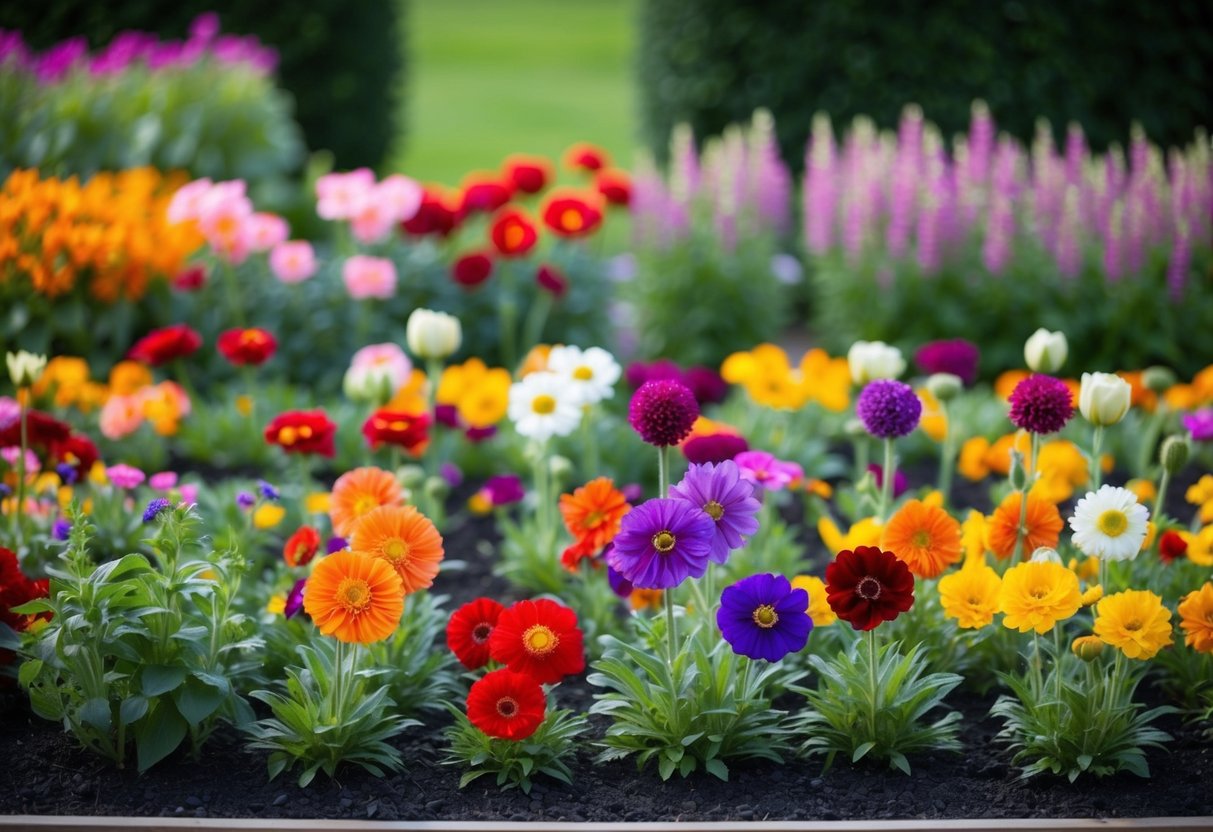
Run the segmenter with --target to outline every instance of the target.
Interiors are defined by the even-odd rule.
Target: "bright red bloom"
[[[412,455],[420,455],[428,445],[430,418],[427,414],[379,409],[372,414],[363,425],[362,432],[371,448],[376,449],[385,444],[399,447]]]
[[[1174,531],[1168,530],[1162,534],[1159,540],[1159,557],[1165,563],[1170,563],[1185,556],[1189,544],[1184,538]]]
[[[601,198],[595,193],[574,191],[570,189],[556,189],[551,192],[543,207],[542,216],[544,224],[554,233],[560,236],[573,238],[586,236],[594,232],[602,223],[603,215]]]
[[[541,683],[555,683],[567,675],[581,673],[585,667],[582,632],[577,626],[576,614],[569,608],[548,599],[541,599],[536,601],[526,600],[518,602],[502,612],[490,637],[490,651],[492,659],[507,666],[511,670],[528,675]]]
[[[267,442],[278,445],[287,453],[318,454],[328,457],[333,457],[335,453],[334,442],[336,424],[331,421],[323,410],[318,409],[310,411],[287,411],[275,417],[265,429],[264,435]]]
[[[69,425],[41,411],[30,409],[26,411],[26,426],[27,438],[29,446],[49,448],[56,443],[65,441],[70,437],[71,429]],[[21,425],[20,418],[15,418],[10,425],[0,429],[0,447],[16,446],[21,444]]]
[[[536,282],[539,287],[557,299],[561,298],[568,292],[569,282],[562,272],[554,266],[547,264],[542,264],[536,272]]]
[[[610,161],[609,156],[605,150],[589,143],[580,142],[573,145],[566,150],[563,160],[566,167],[575,170],[598,171],[608,166]]]
[[[611,168],[600,170],[595,177],[595,186],[598,192],[610,203],[615,205],[626,206],[630,204],[632,189],[631,179],[626,172],[618,169]]]
[[[495,215],[490,231],[490,238],[497,251],[504,257],[518,257],[524,255],[534,247],[538,239],[537,228],[529,215],[523,210],[507,206]]]
[[[498,601],[482,597],[463,605],[450,616],[446,631],[446,643],[458,659],[466,668],[473,670],[483,667],[490,661],[489,639],[504,608]]]
[[[424,190],[421,204],[416,214],[401,224],[402,228],[408,233],[419,236],[430,234],[446,238],[458,225],[460,218],[457,198],[448,194],[445,190],[432,186],[427,186]]]
[[[534,194],[542,191],[553,178],[552,164],[544,157],[515,154],[508,157],[503,166],[503,177],[510,182],[516,191],[526,194]]]
[[[71,465],[82,478],[99,458],[99,452],[96,446],[87,436],[80,434],[73,434],[62,440],[50,442],[50,453],[58,462]]]
[[[231,364],[238,366],[258,366],[268,360],[276,351],[277,342],[273,335],[264,329],[256,328],[227,330],[218,336],[217,349]]]
[[[466,214],[477,212],[491,213],[509,202],[512,196],[512,184],[492,172],[475,172],[464,178],[460,209],[461,213]]]
[[[172,280],[172,287],[179,291],[190,292],[197,291],[205,285],[207,278],[206,269],[200,265],[196,265],[179,272]]]
[[[827,598],[829,605],[839,618],[849,622],[855,630],[865,631],[873,629],[883,621],[890,621],[910,609],[914,601],[914,578],[907,565],[893,554],[875,547],[859,546],[854,551],[844,550],[826,568],[825,574]]]
[[[472,252],[459,257],[451,266],[451,278],[457,284],[466,288],[473,288],[488,280],[492,276],[493,266],[492,259],[486,254],[482,252]]]
[[[45,579],[36,581],[29,579],[21,570],[16,554],[7,548],[0,547],[0,622],[19,632],[23,631],[35,620],[40,617],[49,619],[50,615],[28,616],[12,612],[12,608],[17,607],[37,598],[47,597],[48,593],[48,583]]]
[[[546,699],[540,684],[529,677],[506,669],[498,669],[487,674],[472,685],[467,698],[467,715],[470,722],[490,737],[518,741],[533,735],[545,717]]]
[[[318,530],[308,525],[303,525],[285,543],[283,551],[284,560],[289,567],[295,567],[308,565],[317,553],[322,540]]]
[[[154,367],[190,355],[200,347],[202,342],[199,333],[183,323],[152,331],[137,342],[127,353],[127,358]]]

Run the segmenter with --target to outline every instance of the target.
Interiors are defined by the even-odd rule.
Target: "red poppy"
[[[226,330],[218,337],[217,344],[218,351],[232,364],[238,366],[250,365],[257,366],[268,360],[274,353],[277,347],[277,342],[273,335],[264,329],[256,328]]]
[[[491,172],[475,172],[464,178],[460,208],[461,213],[466,214],[477,212],[491,213],[506,204],[512,196],[512,184]]]
[[[825,570],[827,601],[839,618],[849,622],[855,630],[865,631],[873,629],[883,621],[890,621],[910,609],[913,603],[914,578],[907,565],[894,554],[875,547],[859,546],[853,551],[844,549]]]
[[[575,170],[597,171],[609,166],[609,156],[604,149],[588,143],[581,142],[573,145],[566,150],[563,161],[566,167]]]
[[[190,292],[197,291],[205,285],[207,278],[206,269],[200,265],[195,265],[184,270],[172,278],[172,287],[179,291]]]
[[[315,556],[321,543],[321,537],[317,529],[304,524],[285,543],[283,551],[284,560],[289,567],[295,567],[307,565]]]
[[[542,264],[536,272],[536,282],[539,287],[557,299],[561,298],[567,293],[569,286],[568,280],[561,271],[554,266],[547,264]]]
[[[632,185],[630,178],[626,172],[618,169],[611,168],[598,171],[595,180],[595,186],[598,192],[610,203],[615,205],[626,206],[630,204]]]
[[[127,358],[155,367],[192,354],[201,346],[201,338],[197,332],[185,324],[178,324],[152,331],[137,342],[127,353]]]
[[[52,455],[58,462],[70,465],[76,470],[78,476],[84,476],[99,458],[99,453],[97,447],[87,436],[80,434],[72,434],[65,439],[52,442],[49,447]]]
[[[402,228],[408,233],[419,236],[430,234],[446,238],[457,226],[460,220],[457,199],[446,191],[434,186],[427,186],[424,190],[421,204],[416,214],[401,224]]]
[[[334,442],[336,424],[331,421],[323,410],[318,409],[310,411],[289,411],[276,416],[265,429],[264,436],[267,442],[278,445],[287,453],[318,454],[328,457],[333,457],[335,453]]]
[[[526,194],[534,194],[542,191],[553,178],[552,166],[548,160],[543,157],[516,154],[508,157],[503,166],[503,177],[510,182],[516,191]]]
[[[467,698],[467,714],[469,721],[488,736],[515,741],[520,741],[532,735],[543,721],[545,715],[546,699],[540,684],[529,677],[506,669],[498,669],[487,674],[472,685]]]
[[[420,455],[428,445],[430,419],[428,414],[380,409],[372,414],[363,425],[362,432],[371,448],[376,449],[385,444],[399,447],[412,455]]]
[[[1184,538],[1174,531],[1168,530],[1162,534],[1159,540],[1159,557],[1165,563],[1170,563],[1177,559],[1184,557],[1188,547],[1188,543]]]
[[[459,257],[451,266],[451,278],[457,284],[466,288],[473,288],[488,280],[492,276],[493,262],[487,254],[480,252],[472,252]]]
[[[72,429],[67,423],[60,421],[41,411],[30,409],[25,414],[27,443],[31,446],[48,448],[69,438]],[[21,418],[15,418],[10,424],[0,429],[0,447],[17,446],[21,444]]]
[[[584,237],[594,232],[602,222],[601,198],[595,193],[574,191],[569,189],[557,189],[552,192],[544,204],[542,215],[544,224],[555,234],[565,237]]]
[[[497,251],[504,257],[518,257],[524,255],[534,247],[538,239],[537,228],[529,215],[520,209],[507,206],[496,214],[490,229],[490,238]]]
[[[558,683],[564,676],[582,672],[585,668],[582,632],[577,626],[576,614],[569,608],[550,600],[542,599],[536,601],[526,600],[518,602],[502,612],[490,638],[490,651],[492,659],[507,666],[511,670],[528,675],[542,683]]]
[[[462,664],[470,670],[478,669],[488,664],[490,657],[489,639],[504,608],[499,602],[488,598],[482,597],[463,605],[452,614],[448,622],[446,633],[446,641],[448,646]]]

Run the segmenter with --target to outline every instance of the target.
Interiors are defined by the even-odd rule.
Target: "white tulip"
[[[40,377],[47,363],[47,357],[43,355],[36,355],[24,350],[14,353],[10,352],[6,354],[6,363],[10,377],[14,385],[19,388],[29,387]]]
[[[1038,373],[1055,373],[1063,366],[1068,355],[1068,344],[1065,334],[1059,331],[1055,332],[1040,328],[1027,339],[1024,349],[1025,361],[1030,369]]]
[[[448,357],[459,349],[461,342],[461,326],[459,320],[453,316],[445,313],[420,308],[413,311],[406,324],[406,342],[413,355],[422,359],[442,359]]]
[[[1083,373],[1080,387],[1079,408],[1081,413],[1092,425],[1105,426],[1116,424],[1126,415],[1131,403],[1131,386],[1128,382],[1116,375],[1107,373]]]
[[[847,358],[852,380],[857,385],[864,385],[876,379],[897,379],[906,368],[906,362],[900,350],[881,341],[870,342],[858,341],[851,346]]]

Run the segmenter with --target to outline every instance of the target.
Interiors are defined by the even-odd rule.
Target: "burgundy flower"
[[[493,269],[493,262],[487,254],[480,252],[472,252],[459,257],[451,266],[451,278],[457,284],[466,288],[473,288],[485,282],[491,277]]]
[[[849,622],[855,630],[866,631],[874,628],[884,621],[894,620],[900,613],[908,611],[914,602],[914,578],[907,565],[892,553],[877,548],[861,546],[852,551],[844,550],[825,569],[827,601],[839,618]]]
[[[138,341],[128,352],[127,358],[152,366],[160,366],[173,360],[185,357],[196,351],[201,345],[201,338],[198,333],[185,324],[177,324],[153,331]]]
[[[659,447],[675,445],[688,435],[699,412],[699,406],[690,389],[680,382],[670,380],[648,381],[636,391],[629,404],[629,422],[645,442]]]
[[[1035,434],[1050,434],[1061,430],[1074,414],[1073,397],[1065,382],[1050,376],[1035,373],[1018,383],[1010,396],[1010,420],[1018,427]]]
[[[976,381],[980,352],[976,344],[964,339],[954,339],[929,342],[918,349],[915,355],[915,363],[924,374],[949,373],[960,377],[967,387]]]

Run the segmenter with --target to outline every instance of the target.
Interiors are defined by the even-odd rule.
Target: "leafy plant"
[[[445,704],[455,722],[444,732],[450,744],[442,760],[445,765],[460,765],[467,769],[460,778],[460,789],[481,777],[495,775],[496,786],[503,788],[519,788],[526,794],[530,794],[535,774],[545,774],[567,784],[571,783],[571,772],[565,760],[575,751],[574,741],[588,729],[587,717],[568,710],[549,710],[543,721],[530,737],[519,741],[491,737],[473,725],[463,711],[450,703]]]
[[[385,684],[391,697],[405,716],[414,716],[421,712],[441,710],[444,701],[455,695],[460,686],[454,672],[454,655],[443,646],[442,650],[434,648],[445,632],[447,613],[441,608],[447,597],[422,592],[408,595],[400,624],[389,639],[369,645],[368,651],[372,665],[383,670],[380,680]]]

